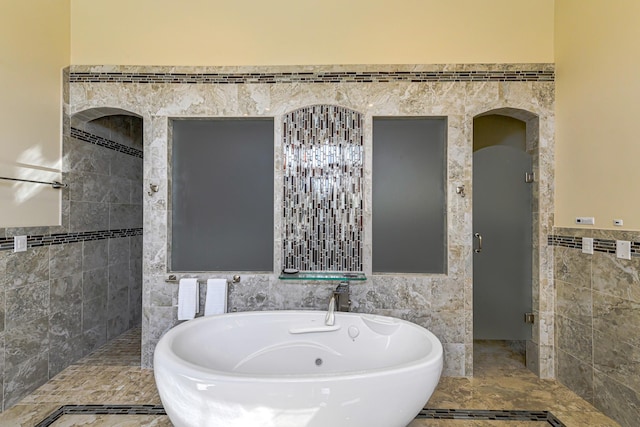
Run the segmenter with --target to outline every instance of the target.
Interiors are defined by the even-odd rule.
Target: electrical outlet
[[[27,236],[14,236],[14,252],[23,252],[27,250]]]
[[[616,240],[616,254],[617,258],[630,260],[631,258],[631,243],[630,241],[626,241]]]
[[[582,240],[582,253],[588,254],[592,254],[594,253],[593,242],[593,238],[583,237]]]

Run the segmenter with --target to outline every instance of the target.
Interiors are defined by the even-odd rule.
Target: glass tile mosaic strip
[[[607,239],[594,239],[593,245],[594,247],[594,251],[604,252],[612,254],[616,254],[616,241]],[[636,251],[636,255],[639,255]],[[632,253],[633,255],[633,250]]]
[[[582,238],[570,236],[548,235],[548,246],[557,246],[573,248],[581,249],[582,246],[581,239]]]
[[[552,235],[548,235],[548,246],[554,246],[578,249],[582,249],[582,237]],[[593,248],[594,252],[599,252],[612,254],[616,254],[616,241],[608,239],[600,239],[594,238],[593,243]],[[640,242],[631,242],[631,257],[640,257]]]
[[[521,82],[532,81],[553,82],[555,78],[554,70],[469,70],[463,71],[443,70],[441,71],[364,71],[352,72],[346,71],[324,72],[285,72],[263,73],[167,73],[100,72],[73,72],[69,73],[70,83],[130,83],[149,84],[158,83],[181,84],[258,84],[295,83],[382,83],[399,81],[410,82],[457,82],[468,81],[472,82],[505,81]]]
[[[135,236],[143,234],[143,228],[132,228],[130,229],[102,230],[96,231],[79,232],[71,233],[62,233],[42,235],[31,235],[27,236],[27,248],[31,248],[86,241],[101,240],[105,239]],[[14,246],[14,239],[11,237],[9,238],[0,239],[0,251],[5,250],[12,250]]]
[[[70,129],[70,136],[77,139],[120,152],[126,154],[136,157],[143,158],[143,151],[118,143],[73,127]]]
[[[361,113],[341,107],[329,105],[314,105],[295,110],[285,116],[283,125],[284,175],[283,202],[283,268],[290,268],[302,271],[362,271],[363,193],[363,121]]]
[[[531,421],[546,422],[550,425],[556,427],[566,427],[563,423],[549,411],[504,410],[442,409],[423,409],[416,417],[416,419],[464,420],[475,421],[487,420],[496,421]]]

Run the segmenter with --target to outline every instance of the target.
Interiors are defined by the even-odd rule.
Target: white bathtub
[[[432,394],[439,380],[443,363],[442,345],[431,332],[415,324],[394,318],[354,313],[335,313],[335,326],[325,326],[325,311],[274,311],[234,313],[191,320],[173,328],[160,339],[154,354],[154,373],[161,400],[171,420],[176,427],[220,426],[225,427],[404,427],[411,422]]]

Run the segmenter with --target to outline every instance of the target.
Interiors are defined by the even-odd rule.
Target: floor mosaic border
[[[166,415],[164,408],[160,405],[63,405],[49,415],[34,427],[46,427],[50,426],[61,417],[65,415],[84,415],[88,414],[101,415]]]
[[[567,427],[562,422],[549,411],[504,410],[478,410],[456,409],[423,409],[416,417],[416,419],[435,419],[470,420],[513,421],[529,421],[548,422],[549,425],[556,427]]]
[[[422,409],[415,419],[466,420],[519,421],[532,421],[545,422],[554,427],[567,427],[549,411],[500,410],[476,410],[454,409]],[[49,427],[64,415],[85,415],[89,414],[98,415],[167,415],[162,405],[65,405],[60,407],[38,423],[35,427]]]

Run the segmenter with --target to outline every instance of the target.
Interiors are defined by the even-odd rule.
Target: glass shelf
[[[319,281],[362,281],[366,280],[364,273],[356,272],[306,272],[302,271],[295,273],[282,273],[278,276],[280,280],[296,280]]]

